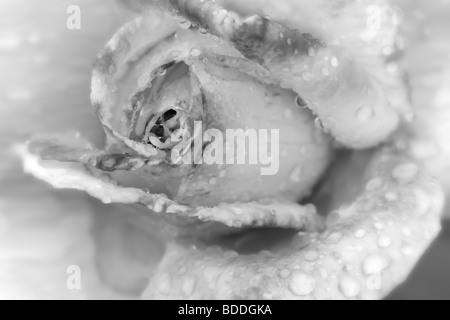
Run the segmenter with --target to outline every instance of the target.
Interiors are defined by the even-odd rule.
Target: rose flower
[[[402,282],[439,231],[444,198],[441,188],[427,173],[414,151],[421,150],[414,129],[414,106],[406,80],[407,70],[391,67],[400,63],[405,50],[398,38],[401,32],[399,11],[383,0],[310,3],[306,1],[206,0],[139,0],[122,2],[139,12],[139,16],[122,27],[97,55],[93,70],[91,102],[106,135],[104,148],[97,148],[84,138],[65,135],[36,137],[20,149],[26,171],[56,188],[82,190],[106,203],[136,205],[149,222],[149,232],[166,243],[164,256],[150,276],[143,298],[292,299],[371,299],[383,297]],[[261,243],[247,252],[237,243],[247,236]],[[264,238],[265,228],[278,230],[272,242]]]

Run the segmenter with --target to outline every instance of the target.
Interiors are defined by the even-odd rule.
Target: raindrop
[[[401,251],[403,255],[408,257],[413,255],[414,253],[413,249],[409,246],[405,246],[403,247],[402,247]]]
[[[384,270],[389,266],[389,261],[385,257],[378,255],[370,255],[365,258],[365,259],[362,266],[363,270],[366,275],[371,275],[378,274]]]
[[[360,229],[355,232],[355,237],[359,239],[364,238],[366,236],[367,232],[363,229]]]
[[[311,250],[306,252],[304,257],[306,261],[308,261],[312,262],[318,260],[319,256],[319,253],[317,251]]]
[[[400,165],[395,168],[392,173],[393,177],[400,183],[404,183],[406,184],[412,182],[416,177],[419,171],[419,169],[416,164],[411,163],[410,164],[406,164]]]
[[[388,248],[392,243],[392,242],[391,238],[385,235],[381,235],[378,240],[378,244],[380,248]]]
[[[284,39],[284,35],[285,36],[283,32],[280,32],[279,34],[279,38],[282,39]]]
[[[290,177],[291,181],[295,182],[297,183],[302,181],[303,173],[303,167],[300,165],[299,165],[295,167],[294,168],[291,173]]]
[[[309,47],[308,50],[308,54],[310,57],[314,57],[316,55],[316,51],[313,47]]]
[[[307,81],[308,82],[313,80],[314,78],[314,74],[310,72],[304,72],[302,75],[303,80]]]
[[[193,48],[190,52],[191,55],[195,57],[197,57],[201,55],[201,50],[197,48]]]
[[[316,127],[317,128],[321,130],[325,130],[325,126],[324,126],[322,121],[317,117],[314,122],[314,123]]]
[[[328,277],[328,273],[325,269],[321,268],[319,271],[320,274],[323,280],[326,280]]]
[[[311,294],[314,290],[316,286],[316,283],[313,277],[301,272],[297,272],[292,276],[289,287],[293,294],[297,295],[298,296],[305,296]]]
[[[192,277],[188,277],[184,279],[182,286],[182,290],[184,294],[188,296],[192,295],[193,292],[195,288],[196,283],[196,279]]]
[[[384,225],[381,223],[378,222],[374,224],[374,226],[377,230],[381,230],[384,229]]]
[[[366,190],[369,191],[376,191],[380,189],[383,185],[383,180],[380,178],[375,178],[368,182],[368,184],[366,186]]]
[[[296,105],[301,108],[306,108],[308,105],[303,99],[301,96],[297,96],[295,100]]]
[[[362,106],[357,110],[356,115],[357,119],[361,121],[366,121],[373,117],[374,116],[374,112],[372,108],[367,106]]]
[[[390,202],[394,202],[398,200],[398,195],[394,192],[390,192],[385,195],[385,199]]]
[[[284,269],[279,272],[279,276],[284,279],[288,278],[289,277],[291,273],[290,270],[286,269]]]
[[[357,281],[349,276],[346,275],[340,278],[339,289],[346,298],[354,298],[358,296],[360,292],[360,286]]]
[[[410,237],[412,234],[411,230],[405,227],[405,228],[402,229],[402,234],[406,237]]]
[[[330,61],[331,66],[336,68],[337,67],[339,66],[339,61],[337,57],[335,56],[333,56]]]
[[[322,67],[322,72],[324,76],[329,76],[330,74],[330,72],[328,68],[324,67],[323,69]]]

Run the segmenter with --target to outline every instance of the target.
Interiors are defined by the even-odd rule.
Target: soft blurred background
[[[0,146],[3,152],[0,161],[0,299],[28,298],[33,299],[135,298],[146,285],[147,270],[161,255],[164,248],[141,227],[138,216],[130,206],[105,205],[81,193],[53,190],[46,185],[23,174],[20,162],[11,150],[13,144],[25,141],[33,134],[40,132],[80,132],[96,143],[102,144],[101,128],[91,110],[89,101],[91,65],[97,51],[110,37],[119,26],[133,16],[113,1],[89,0],[1,0],[0,5]],[[444,223],[444,232],[424,257],[408,281],[391,295],[391,299],[450,299],[450,224]],[[66,284],[68,266],[80,266],[82,273],[82,290],[68,290]],[[71,5],[78,5],[81,10],[81,30],[69,30],[66,25],[67,9]]]

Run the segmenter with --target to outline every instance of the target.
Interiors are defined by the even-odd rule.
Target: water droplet
[[[363,121],[367,121],[373,117],[374,116],[374,112],[372,108],[367,106],[361,106],[357,111],[356,116],[358,120]]]
[[[306,108],[308,105],[303,99],[301,96],[297,96],[295,100],[296,105],[301,108]]]
[[[408,246],[403,246],[405,247],[402,247],[401,251],[403,255],[409,257],[413,255],[414,253],[414,249],[413,251],[412,247]]]
[[[432,205],[432,202],[429,196],[423,191],[419,189],[418,189],[414,191],[415,201],[416,206],[415,207],[414,213],[418,216],[420,217],[426,214],[430,209]]]
[[[322,121],[318,118],[316,118],[314,122],[314,123],[316,127],[317,128],[321,130],[325,130],[325,128]]]
[[[321,268],[320,270],[319,268],[319,272],[323,280],[326,280],[328,277],[328,273],[325,269]]]
[[[308,50],[308,54],[310,57],[314,57],[316,55],[316,51],[315,48],[311,47],[309,47]]]
[[[328,68],[324,67],[323,69],[322,67],[322,72],[324,76],[329,76],[330,74],[330,72]]]
[[[184,20],[179,20],[178,22],[180,27],[183,29],[189,29],[191,26],[191,22],[187,20],[183,19]]]
[[[393,192],[390,192],[385,195],[385,199],[390,202],[394,202],[398,200],[398,197],[397,193]]]
[[[285,36],[283,32],[280,32],[279,34],[279,38],[282,39],[284,39],[284,35]]]
[[[202,52],[201,51],[201,50],[197,48],[193,48],[192,50],[191,48],[190,54],[195,57],[196,57],[200,56]]]
[[[355,232],[355,237],[359,239],[363,238],[365,237],[367,233],[366,230],[362,229],[360,229]]]
[[[182,286],[182,290],[184,294],[188,296],[192,295],[193,292],[195,288],[196,283],[196,279],[193,277],[186,277],[183,281]]]
[[[199,28],[199,30],[198,30],[200,34],[204,35],[208,33],[208,31],[204,28]]]
[[[273,294],[270,292],[267,292],[263,293],[263,299],[270,300],[274,299],[273,298]]]
[[[384,229],[384,225],[382,223],[376,222],[374,225],[374,227],[378,230],[382,230]]]
[[[286,269],[284,269],[279,272],[279,276],[284,279],[288,278],[289,277],[291,273],[290,270]]]
[[[291,46],[292,42],[291,38],[287,38],[287,41],[286,41],[289,46],[290,44]]]
[[[172,280],[171,276],[167,273],[164,273],[157,278],[156,282],[156,286],[159,291],[163,293],[165,293],[169,292],[172,286]]]
[[[335,232],[326,237],[326,242],[330,244],[336,244],[342,239],[343,235],[343,234],[339,232]]]
[[[410,237],[412,234],[411,230],[405,227],[405,228],[402,229],[402,234],[406,237]]]
[[[388,259],[382,256],[374,254],[375,255],[370,255],[365,258],[362,265],[363,271],[366,275],[370,275],[377,274],[381,272],[386,269],[389,265],[389,263]]]
[[[210,266],[209,266],[204,270],[203,274],[206,280],[210,283],[214,283],[216,282],[218,278],[222,273],[223,272],[221,268]]]
[[[375,178],[368,182],[368,184],[366,186],[366,190],[369,191],[376,191],[380,189],[383,185],[383,180],[380,178]]]
[[[346,298],[354,298],[358,296],[360,292],[360,286],[358,282],[354,279],[349,276],[345,275],[340,279],[339,285],[339,289]]]
[[[411,163],[410,164],[406,164],[400,165],[395,168],[392,173],[393,177],[400,183],[406,184],[414,181],[419,171],[419,169],[416,164]]]
[[[311,250],[307,252],[306,252],[304,257],[306,261],[308,261],[312,262],[318,260],[319,256],[319,253],[317,251]]]
[[[303,167],[300,165],[299,165],[295,167],[294,168],[291,173],[290,177],[291,181],[295,182],[297,183],[302,181],[303,173]]]
[[[235,215],[242,215],[244,212],[244,210],[240,208],[233,208],[232,211]]]
[[[381,235],[378,240],[378,244],[380,248],[388,248],[392,243],[392,241],[390,237],[385,235]]]
[[[303,80],[307,81],[308,82],[313,80],[314,78],[314,74],[310,72],[306,71],[308,72],[304,72],[302,75]]]
[[[163,76],[167,73],[167,69],[163,68],[165,67],[160,67],[158,70],[158,75]]]
[[[311,294],[314,290],[316,286],[316,283],[313,277],[301,272],[297,272],[292,276],[289,287],[293,294],[297,295],[298,296],[305,296]]]
[[[331,66],[335,68],[339,66],[339,61],[337,57],[335,56],[333,56],[330,61]]]

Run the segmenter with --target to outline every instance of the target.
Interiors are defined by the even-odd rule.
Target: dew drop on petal
[[[376,222],[374,225],[374,226],[377,230],[381,230],[384,229],[384,225],[382,223]]]
[[[374,112],[372,108],[368,106],[362,106],[357,110],[356,115],[357,119],[361,121],[367,121],[371,119],[374,115]]]
[[[201,55],[201,50],[197,48],[192,48],[194,49],[191,49],[190,53],[192,56],[197,57]]]
[[[390,202],[394,202],[398,200],[398,197],[397,193],[393,192],[390,192],[385,195],[385,199]]]
[[[305,102],[301,96],[297,96],[295,100],[296,105],[301,108],[306,108],[308,104]]]
[[[318,252],[314,250],[311,250],[306,252],[304,257],[305,259],[306,260],[311,262],[315,261],[319,259],[319,254]]]
[[[401,251],[404,256],[408,257],[413,255],[414,253],[413,249],[411,249],[413,248],[409,246],[405,246],[403,247],[402,247]]]
[[[383,235],[378,238],[378,244],[380,248],[388,248],[392,243],[392,241],[390,237],[386,235]]]
[[[409,183],[413,181],[416,177],[419,171],[419,170],[418,166],[412,163],[408,164],[406,164],[400,165],[395,168],[392,173],[393,177],[400,183]]]
[[[365,274],[368,275],[378,274],[379,273],[386,269],[389,265],[389,263],[388,259],[382,256],[374,254],[375,255],[370,255],[368,256],[364,259],[362,267]]]
[[[360,229],[355,232],[355,237],[359,239],[364,238],[367,234],[366,230],[362,229]]]
[[[432,205],[432,202],[430,198],[424,191],[420,190],[414,190],[414,195],[416,199],[416,206],[414,212],[416,215],[420,217],[425,215],[430,209]]]
[[[409,237],[413,234],[412,233],[410,229],[405,227],[405,228],[402,229],[402,233],[405,237]]]
[[[328,278],[328,273],[325,269],[321,268],[320,270],[319,268],[319,272],[323,280],[327,280]]]
[[[317,117],[314,121],[314,123],[316,127],[317,128],[321,130],[324,130],[325,128],[323,124],[323,123],[320,118]]]
[[[192,295],[196,285],[196,279],[193,277],[189,277],[191,276],[184,278],[182,285],[182,290],[185,295]]]
[[[302,181],[303,173],[304,171],[302,166],[300,165],[296,166],[295,166],[291,173],[290,178],[291,181],[297,183]]]
[[[296,272],[291,278],[289,287],[293,294],[299,296],[305,296],[310,294],[315,290],[316,284],[314,278],[302,272]]]
[[[339,61],[337,57],[335,56],[333,56],[330,61],[331,66],[336,68],[337,67],[339,66]]]
[[[356,280],[349,276],[345,275],[341,277],[339,284],[339,289],[346,298],[354,298],[358,296],[360,292],[361,289],[359,284]]]
[[[290,270],[286,269],[282,269],[279,273],[279,276],[284,279],[288,278],[291,274]]]
[[[380,178],[375,178],[371,180],[370,180],[366,186],[366,190],[369,191],[376,191],[380,189],[383,185],[383,180]]]

